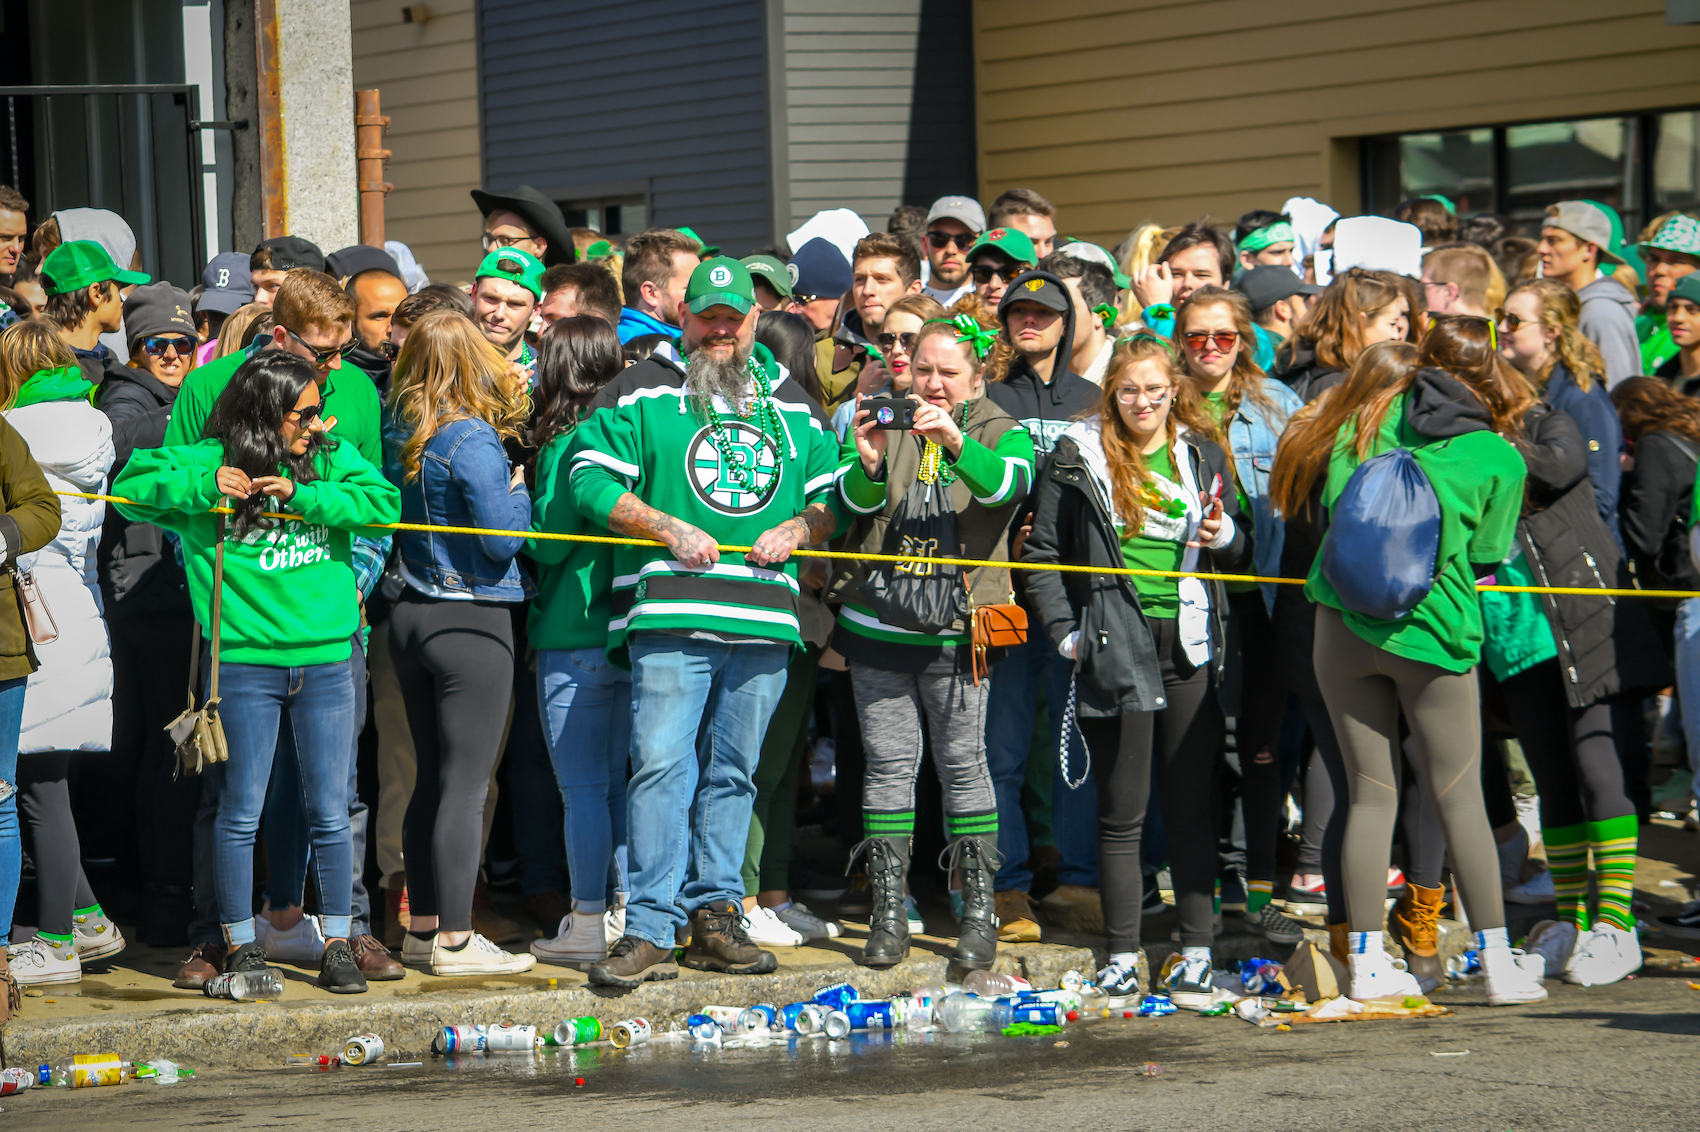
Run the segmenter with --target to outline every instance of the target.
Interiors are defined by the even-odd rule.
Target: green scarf
[[[10,408],[17,408],[40,403],[80,399],[91,400],[95,385],[87,380],[79,366],[68,366],[52,369],[40,370],[30,376],[19,389]]]

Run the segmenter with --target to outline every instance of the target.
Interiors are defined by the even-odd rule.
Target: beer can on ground
[[[853,1029],[892,1029],[895,1023],[895,1013],[890,1001],[858,1001],[847,1004],[844,1010]]]
[[[692,1014],[686,1020],[686,1028],[695,1040],[718,1041],[723,1037],[723,1029],[714,1019],[705,1014]]]
[[[604,1036],[601,1019],[589,1016],[562,1020],[554,1029],[552,1034],[545,1034],[545,1044],[560,1046],[570,1046],[594,1042]]]
[[[352,1036],[346,1040],[343,1050],[344,1063],[353,1066],[368,1064],[376,1061],[384,1055],[385,1047],[383,1040],[375,1034],[369,1032]]]
[[[485,1027],[476,1025],[460,1025],[458,1026],[445,1026],[432,1040],[432,1051],[437,1054],[464,1053],[485,1050],[487,1037]]]
[[[648,1042],[652,1035],[651,1023],[642,1018],[635,1018],[616,1023],[610,1028],[610,1037],[615,1048],[622,1049]]]
[[[488,1027],[486,1033],[486,1052],[532,1052],[538,1044],[536,1026],[507,1023]]]
[[[1018,1001],[1011,1004],[1011,1023],[1024,1023],[1036,1025],[1061,1025],[1066,1019],[1066,1008],[1055,1002],[1043,1001]]]
[[[841,1039],[846,1037],[850,1034],[852,1027],[848,1016],[843,1010],[832,1010],[827,1013],[823,1025],[824,1032],[829,1039]]]
[[[828,1010],[819,1004],[809,1003],[801,1006],[790,1026],[800,1034],[807,1035],[822,1033],[825,1028]]]
[[[780,1026],[778,1009],[772,1005],[763,1003],[755,1005],[741,1012],[736,1023],[736,1029],[740,1032],[749,1033],[764,1029],[774,1029]]]
[[[849,983],[838,983],[817,990],[812,996],[812,1001],[829,1009],[843,1010],[848,1003],[857,1001],[860,997],[856,989]]]
[[[744,1011],[742,1007],[717,1005],[710,1005],[702,1008],[701,1013],[714,1021],[725,1030],[731,1030],[736,1028],[739,1017]]]

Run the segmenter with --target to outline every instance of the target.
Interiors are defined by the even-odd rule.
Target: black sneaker
[[[343,994],[362,993],[368,990],[366,978],[361,972],[347,940],[334,940],[327,944],[322,960],[317,982],[320,987],[334,993]]]
[[[1108,997],[1107,1006],[1113,1010],[1137,1004],[1143,993],[1142,963],[1138,956],[1131,968],[1113,963],[1099,971],[1097,977],[1098,986]]]
[[[1658,930],[1662,934],[1677,938],[1700,939],[1700,900],[1686,905],[1676,913],[1652,917]]]
[[[240,946],[238,950],[227,957],[222,972],[229,973],[244,971],[264,971],[269,965],[267,954],[263,946],[257,943],[249,943]]]

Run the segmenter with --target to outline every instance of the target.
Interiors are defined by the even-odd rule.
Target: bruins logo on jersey
[[[769,437],[748,423],[734,419],[724,421],[725,435],[724,451],[715,438],[713,426],[704,427],[695,434],[687,449],[686,460],[687,477],[698,497],[710,507],[725,514],[742,515],[759,511],[774,494],[781,471],[778,451]]]

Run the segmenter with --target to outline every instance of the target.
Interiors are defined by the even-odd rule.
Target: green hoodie
[[[298,485],[290,501],[266,509],[301,514],[306,521],[283,521],[276,529],[253,529],[240,539],[227,532],[220,655],[227,662],[279,667],[296,667],[348,660],[352,635],[360,625],[360,606],[350,552],[350,533],[370,524],[399,522],[400,492],[346,441],[319,453],[317,466],[321,479]],[[222,502],[214,476],[224,461],[223,442],[211,438],[192,445],[136,450],[113,486],[113,493],[136,502],[115,505],[126,518],[157,524],[181,536],[192,604],[201,626],[209,627],[218,517],[207,512]]]
[[[601,649],[607,646],[611,616],[614,545],[534,539],[527,541],[524,552],[537,564],[536,579],[537,593],[530,607],[527,632],[530,644],[537,649]],[[532,531],[551,533],[609,535],[610,531],[586,519],[574,505],[569,489],[570,465],[566,460],[574,429],[553,437],[537,458]]]
[[[321,387],[325,416],[337,419],[333,435],[348,442],[375,467],[382,468],[381,407],[375,384],[362,370],[345,361],[340,369],[327,373]],[[167,447],[197,444],[213,407],[239,367],[259,350],[236,351],[190,371],[179,388],[163,443]],[[269,339],[258,339],[262,346]]]
[[[95,387],[93,383],[87,380],[79,366],[69,366],[53,369],[40,370],[30,376],[19,389],[10,408],[19,408],[34,404],[81,399],[87,401]]]
[[[1407,617],[1388,621],[1348,611],[1322,572],[1323,553],[1318,555],[1308,577],[1305,595],[1314,601],[1342,611],[1346,625],[1364,641],[1394,654],[1461,674],[1479,662],[1484,638],[1481,607],[1472,563],[1501,563],[1509,552],[1523,500],[1526,461],[1511,444],[1493,432],[1479,429],[1437,439],[1419,433],[1406,421],[1413,395],[1409,392],[1390,405],[1369,456],[1400,446],[1410,449],[1435,490],[1441,513],[1441,531],[1433,589]],[[1353,451],[1356,417],[1341,427],[1328,466],[1322,504],[1330,511],[1360,462]]]

